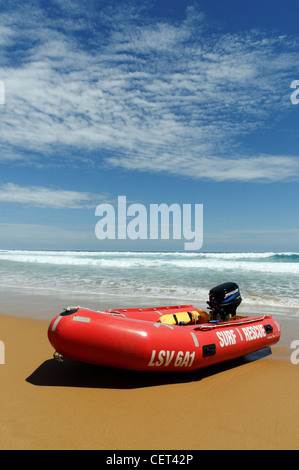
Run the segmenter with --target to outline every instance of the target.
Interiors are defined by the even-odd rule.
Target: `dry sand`
[[[299,449],[299,366],[291,363],[291,341],[299,338],[298,320],[279,317],[283,332],[280,342],[271,348],[272,354],[257,354],[249,360],[245,358],[199,371],[184,374],[142,373],[107,369],[66,361],[59,363],[52,358],[53,350],[47,339],[48,321],[1,315],[0,320],[0,339],[5,343],[5,364],[0,364],[0,384],[1,415],[0,426],[0,449],[98,449],[141,450],[240,449]]]

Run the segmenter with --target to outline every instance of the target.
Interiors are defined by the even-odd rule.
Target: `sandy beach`
[[[257,354],[217,366],[186,374],[142,373],[108,369],[67,361],[60,363],[53,359],[53,350],[47,339],[49,321],[14,315],[0,315],[0,338],[5,346],[5,363],[0,365],[0,398],[2,405],[0,428],[0,449],[101,449],[137,450],[260,449],[298,449],[299,413],[299,365],[293,364],[290,359],[293,350],[289,347],[292,341],[299,338],[299,321],[294,317],[275,317],[282,325],[282,335],[279,343],[271,347],[270,353]]]

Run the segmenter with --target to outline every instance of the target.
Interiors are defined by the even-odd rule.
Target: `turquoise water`
[[[34,293],[45,291],[51,294],[57,293],[91,295],[113,295],[114,299],[130,296],[136,297],[136,301],[150,297],[179,299],[200,304],[208,300],[208,291],[218,284],[229,281],[237,282],[240,288],[244,304],[266,305],[282,307],[299,307],[299,253],[210,253],[178,252],[174,253],[160,252],[99,252],[0,250],[0,281],[2,289],[16,288],[20,293],[29,289]]]

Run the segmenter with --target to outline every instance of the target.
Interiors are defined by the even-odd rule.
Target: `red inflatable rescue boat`
[[[239,357],[277,343],[280,337],[280,325],[269,315],[251,317],[236,315],[228,315],[226,320],[211,320],[211,316],[205,312],[190,305],[151,308],[108,310],[101,312],[78,307],[70,307],[52,320],[48,330],[49,340],[56,352],[54,356],[60,356],[77,361],[111,367],[143,371],[190,371]]]

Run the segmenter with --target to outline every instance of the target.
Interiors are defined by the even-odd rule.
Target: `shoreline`
[[[1,297],[0,310],[8,315],[40,319],[50,320],[66,307],[70,306],[78,306],[102,311],[107,309],[128,308],[155,307],[159,307],[167,305],[192,305],[203,309],[207,309],[207,305],[206,300],[180,298],[172,297],[162,297],[150,295],[146,296],[142,295],[126,295],[126,296],[104,293],[95,294],[89,293],[84,294],[80,293],[67,292],[31,289],[19,290],[15,288],[4,288],[0,286],[0,299]],[[268,314],[283,317],[299,319],[299,307],[275,305],[246,303],[244,299],[238,309],[238,313],[251,315]]]
[[[65,360],[62,364],[53,359],[53,350],[47,338],[47,330],[51,319],[59,313],[61,307],[46,319],[28,315],[28,305],[23,305],[24,311],[15,310],[20,299],[12,299],[11,308],[0,315],[0,338],[5,346],[5,364],[0,364],[0,397],[2,405],[0,428],[0,449],[51,449],[153,450],[250,449],[298,449],[299,415],[299,366],[291,363],[291,341],[299,339],[298,317],[282,310],[274,317],[281,323],[282,332],[280,341],[271,348],[271,354],[259,354],[189,373],[165,373],[158,372],[142,373],[97,367]],[[31,297],[31,306],[38,307],[41,299]],[[53,306],[46,303],[47,317]],[[246,310],[248,306],[240,306],[239,312]]]

